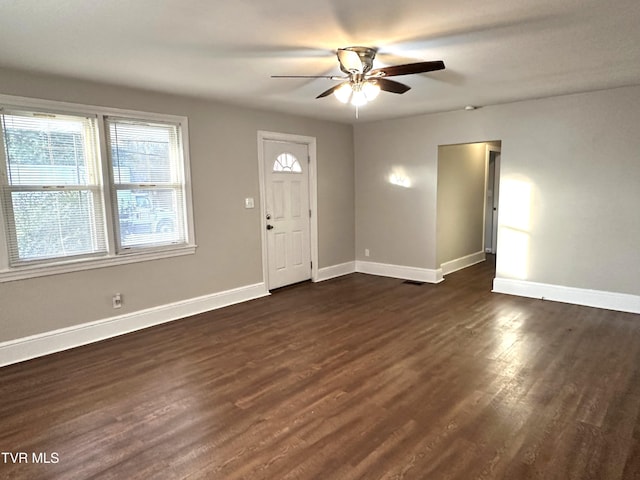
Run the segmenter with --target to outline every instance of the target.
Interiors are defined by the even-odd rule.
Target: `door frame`
[[[308,166],[309,194],[309,206],[311,213],[309,220],[310,224],[310,234],[311,280],[316,283],[318,276],[318,231],[317,208],[317,170],[316,141],[315,137],[259,130],[257,133],[260,201],[260,217],[263,279],[266,289],[269,290],[269,263],[266,232],[266,198],[264,145],[264,141],[279,141],[307,145],[309,158]]]
[[[486,253],[496,254],[497,248],[497,235],[494,239],[493,232],[497,230],[499,211],[499,209],[492,224],[492,243],[490,251],[488,251],[486,243],[487,229],[488,200],[487,195],[489,187],[489,166],[492,154],[501,153],[501,145],[497,146],[486,143],[485,170],[485,187],[484,198],[483,221],[483,251]],[[501,159],[494,159],[494,183],[492,191],[492,202],[495,202],[495,198],[497,197],[499,202],[500,163]],[[491,210],[492,214],[493,217],[493,210]]]

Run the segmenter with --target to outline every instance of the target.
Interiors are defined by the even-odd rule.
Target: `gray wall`
[[[437,181],[437,210],[436,229],[437,263],[438,267],[444,263],[483,251],[484,207],[487,145],[483,143],[440,146],[438,150]]]
[[[242,201],[247,195],[259,199],[256,131],[263,130],[315,136],[318,142],[319,260],[320,268],[364,258],[364,248],[371,250],[367,261],[437,269],[437,180],[438,146],[502,139],[502,160],[497,277],[640,295],[640,109],[640,86],[441,114],[421,116],[352,126],[232,106],[216,102],[0,69],[0,93],[189,116],[197,253],[193,255],[0,284],[0,342],[112,316],[111,294],[122,291],[126,299],[120,314],[261,282],[260,209],[244,210]],[[392,174],[410,181],[403,187],[389,182]]]
[[[534,282],[640,295],[640,187],[640,86],[617,89],[488,107],[469,112],[463,111],[360,124],[354,128],[356,166],[356,258],[364,261],[363,248],[371,248],[371,261],[433,269],[437,268],[436,227],[437,201],[436,182],[438,145],[502,140],[500,199],[500,225],[498,241],[497,278],[522,278]],[[386,181],[391,165],[402,167],[411,177],[413,188],[400,192]],[[507,224],[514,218],[521,218],[512,225]]]
[[[352,261],[354,257],[354,160],[352,129],[349,125],[309,119],[297,116],[247,109],[199,99],[167,95],[56,77],[0,69],[0,93],[4,94],[188,116],[189,122],[190,146],[197,253],[192,255],[5,283],[0,283],[0,341],[13,339],[120,314],[262,282],[257,149],[257,130],[265,130],[317,137],[319,267],[324,267]],[[111,295],[120,291],[125,299],[123,309],[114,312],[111,306]],[[256,209],[244,209],[244,197],[255,197]]]

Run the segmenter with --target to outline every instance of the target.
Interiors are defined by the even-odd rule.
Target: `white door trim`
[[[483,235],[482,240],[483,244],[482,251],[495,254],[496,252],[496,244],[495,239],[492,238],[492,245],[490,251],[488,251],[486,243],[487,212],[488,206],[487,192],[489,187],[489,167],[491,155],[493,153],[501,153],[501,146],[495,146],[487,143],[485,153],[485,180],[484,197],[483,220]],[[492,202],[496,195],[496,190],[495,185],[499,183],[499,170],[494,170],[494,185],[492,185]],[[493,227],[496,230],[497,219],[496,217]],[[499,162],[495,162],[496,169]],[[499,194],[499,188],[498,190],[498,196]],[[493,216],[493,210],[491,210]]]
[[[310,224],[310,242],[312,267],[311,272],[311,280],[314,282],[318,281],[318,232],[317,209],[317,169],[316,146],[316,138],[307,136],[265,131],[259,130],[257,133],[260,201],[260,215],[263,281],[269,289],[268,256],[266,229],[266,193],[264,163],[264,153],[263,142],[271,140],[302,144],[307,145],[309,156],[309,206],[311,211]]]

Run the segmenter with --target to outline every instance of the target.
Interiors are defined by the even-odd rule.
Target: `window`
[[[184,180],[181,157],[181,149],[178,126],[171,124],[147,123],[125,119],[107,117],[106,122],[107,128],[111,174],[113,179],[112,190],[113,209],[117,219],[117,241],[118,251],[126,251],[147,247],[185,243]]]
[[[281,153],[275,160],[273,168],[273,172],[280,173],[301,173],[302,169],[300,164],[298,160],[293,154],[287,153]]]
[[[183,141],[186,118],[108,109],[96,109],[75,105],[31,101],[27,107],[0,107],[0,207],[3,219],[0,234],[0,281],[116,264],[194,252],[189,184],[188,157]]]
[[[14,111],[5,111],[1,117],[5,154],[6,182],[3,195],[7,226],[7,243],[10,266],[16,266],[30,262],[106,253],[102,198],[97,159],[95,118],[56,115]]]

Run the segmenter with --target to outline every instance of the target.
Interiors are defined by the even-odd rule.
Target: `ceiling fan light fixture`
[[[371,101],[375,99],[379,95],[380,91],[380,87],[376,82],[368,81],[363,84],[362,90],[367,100],[367,101]]]
[[[341,86],[334,90],[334,96],[342,103],[348,103],[352,95],[353,91],[352,86],[348,83],[343,83]]]
[[[366,95],[364,91],[361,89],[354,89],[351,99],[351,104],[357,107],[363,106],[367,104],[368,100]]]

